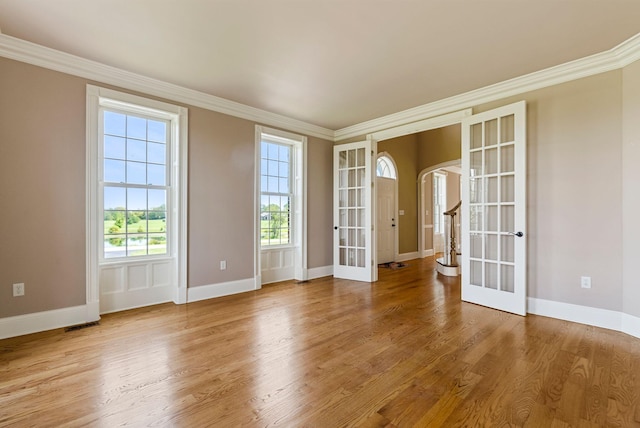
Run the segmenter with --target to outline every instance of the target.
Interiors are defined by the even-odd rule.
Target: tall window
[[[170,173],[169,169],[171,152],[171,125],[170,120],[117,109],[105,108],[100,111],[101,119],[103,206],[103,257],[107,259],[138,256],[163,255],[168,253],[168,230],[169,224],[167,203],[170,190]]]
[[[446,200],[446,175],[439,173],[433,173],[433,211],[434,233],[444,233],[444,215]]]
[[[273,138],[263,133],[260,151],[260,166],[261,170],[260,177],[261,196],[260,219],[260,241],[262,247],[278,245],[287,245],[292,243],[292,217],[294,196],[292,179],[293,175],[293,146],[284,142],[282,138],[274,137]]]

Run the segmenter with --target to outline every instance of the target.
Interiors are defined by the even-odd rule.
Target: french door
[[[372,226],[373,200],[373,142],[369,141],[334,146],[334,277],[348,279],[371,282],[376,280],[377,272],[373,260],[373,239]]]
[[[462,217],[462,300],[522,315],[526,314],[526,125],[526,105],[524,101],[465,118],[462,122],[462,165],[463,173],[462,190],[463,194]]]

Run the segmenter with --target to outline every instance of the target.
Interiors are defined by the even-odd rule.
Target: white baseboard
[[[434,249],[430,249],[426,250],[423,250],[421,254],[422,254],[421,256],[422,258],[431,256],[435,255],[435,253]]]
[[[8,338],[71,326],[99,320],[101,318],[95,314],[97,312],[89,305],[78,306],[65,308],[28,314],[4,318],[0,318],[0,339]]]
[[[261,277],[257,276],[256,278],[252,278],[241,280],[195,287],[191,287],[187,289],[187,303],[203,300],[256,290],[261,288]],[[331,276],[333,273],[333,266],[326,266],[324,267],[314,268],[308,269],[308,276],[309,280],[326,276]]]
[[[399,254],[395,261],[397,262],[401,262],[419,258],[419,252],[415,252],[405,253]]]
[[[622,329],[621,331],[627,334],[631,335],[635,337],[640,338],[640,317],[637,317],[624,313],[622,315]]]
[[[310,280],[314,279],[333,275],[333,265],[328,265],[330,266],[326,266],[314,268],[309,268],[308,271],[308,280]]]
[[[636,317],[629,314],[603,309],[528,297],[528,313],[620,331],[640,339],[640,317]],[[97,304],[90,304],[4,318],[0,318],[0,339],[4,339],[29,334],[91,322],[99,320]],[[189,288],[187,290],[187,301],[191,302],[256,290],[255,278]],[[333,272],[332,266],[309,269],[309,279],[331,276]]]
[[[187,303],[235,294],[256,290],[256,283],[254,278],[249,278],[247,279],[194,287],[189,287],[187,290]]]
[[[575,322],[618,331],[640,338],[640,318],[621,312],[572,304],[528,297],[528,313]]]
[[[279,276],[269,275],[265,272],[263,272],[262,277],[263,285],[268,284],[275,282],[286,281],[290,279],[295,279],[299,281],[303,281],[305,280],[309,281],[313,279],[320,278],[333,275],[333,266],[322,266],[315,268],[307,269],[303,270],[302,277],[301,279],[293,278],[290,273],[286,276]]]

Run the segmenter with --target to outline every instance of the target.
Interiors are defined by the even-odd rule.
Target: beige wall
[[[255,126],[248,121],[197,108],[189,108],[189,253],[188,280],[189,286],[199,286],[253,277],[254,230],[253,225],[254,193],[254,152]],[[219,260],[227,260],[227,269],[223,271],[219,269]]]
[[[640,208],[640,167],[640,65],[636,63],[625,68],[529,93],[474,108],[478,112],[523,99],[527,100],[528,140],[528,284],[531,297],[619,311],[640,317],[639,245],[640,231],[636,218]],[[85,80],[0,58],[0,199],[4,213],[0,228],[0,317],[85,304]],[[251,277],[253,262],[253,123],[190,107],[189,286],[194,286]],[[309,149],[309,268],[331,265],[331,142],[310,138]],[[400,177],[412,185],[404,195],[416,194],[416,177],[423,161],[415,137],[406,137],[406,151],[396,157],[391,146],[380,143],[378,149],[390,152],[398,164]],[[406,215],[416,212],[414,204],[400,200],[400,209],[405,209],[404,228],[416,237],[417,220]],[[11,283],[26,282],[26,297],[11,298]],[[399,252],[417,251],[417,238],[407,240]],[[227,259],[230,268],[223,272],[210,268],[220,259]],[[592,276],[592,290],[580,289],[582,275]]]
[[[0,246],[0,318],[85,304],[85,130],[86,80],[6,59],[0,57],[0,196],[3,218],[0,224],[0,234],[4,245]],[[187,106],[189,110],[189,152],[188,285],[192,287],[253,277],[254,142],[255,123],[198,108]],[[332,142],[310,137],[308,147],[308,248],[308,268],[331,266],[332,212]],[[11,283],[25,282],[25,297],[13,298]],[[227,260],[227,271],[217,270],[218,260]]]
[[[333,144],[321,139],[310,137],[308,141],[308,186],[307,215],[309,240],[308,251],[308,264],[310,268],[333,265],[333,152]]]
[[[523,99],[527,101],[527,174],[528,296],[537,298],[618,311],[622,310],[622,188],[622,147],[621,143],[622,105],[622,71],[614,71],[532,92],[473,109],[478,112]],[[580,276],[591,276],[592,289],[581,289]]]
[[[618,311],[640,316],[640,307],[634,303],[640,300],[640,276],[639,251],[640,227],[635,223],[640,207],[640,195],[637,190],[640,180],[640,103],[640,65],[635,63],[624,69],[601,74],[474,107],[476,113],[521,100],[527,100],[527,169],[528,296],[536,298]],[[581,289],[580,276],[592,276],[592,289]],[[623,254],[625,279],[623,289]]]
[[[623,248],[623,311],[636,317],[640,317],[640,188],[640,60],[623,69],[623,133],[622,156],[622,190],[623,204],[622,208]]]
[[[459,124],[453,125],[427,131],[417,134],[418,138],[418,172],[449,161],[461,159],[461,128]]]
[[[447,184],[446,195],[446,209],[448,210],[452,208],[461,200],[460,187],[460,175],[453,172],[448,171],[446,179]],[[460,219],[456,216],[456,223]]]
[[[190,287],[224,282],[253,277],[253,238],[255,123],[198,108],[189,108],[189,261],[188,282]],[[332,142],[315,138],[308,138],[308,268],[332,265]],[[220,260],[227,260],[227,269],[223,271],[218,268]]]
[[[81,305],[86,304],[85,270],[85,82],[81,79],[0,58],[0,200],[2,215],[0,224],[0,317]],[[12,283],[25,282],[25,297],[12,298]]]

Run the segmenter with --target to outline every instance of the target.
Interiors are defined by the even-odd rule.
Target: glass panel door
[[[371,235],[372,223],[371,217],[372,207],[372,168],[371,141],[335,146],[334,151],[334,175],[335,179],[334,192],[334,277],[367,281],[372,281],[372,259],[371,255],[372,243]]]
[[[524,315],[526,314],[526,242],[524,237],[525,219],[525,102],[515,104],[467,118],[463,123],[462,165],[463,169],[463,201],[469,201],[463,207],[463,248],[470,250],[463,252],[462,300]]]

